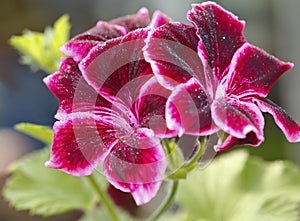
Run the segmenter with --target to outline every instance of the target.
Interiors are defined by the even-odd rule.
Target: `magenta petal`
[[[263,135],[264,119],[261,112],[258,107],[254,104],[246,102],[232,100],[226,101],[225,98],[220,98],[215,100],[214,100],[211,106],[212,113],[212,117],[216,125],[225,132],[230,135],[237,138],[242,139],[246,138],[248,134],[252,132],[256,134],[258,140],[263,140]]]
[[[193,78],[185,84],[182,84],[175,88],[168,100],[166,106],[166,119],[168,128],[172,129],[177,131],[180,136],[184,134],[197,135],[209,135],[217,131],[217,129],[213,123],[211,117],[210,103],[207,96],[196,79]]]
[[[140,205],[148,202],[155,196],[164,177],[164,175],[167,165],[166,157],[162,146],[159,139],[153,136],[153,132],[147,128],[137,129],[135,133],[119,142],[115,145],[110,153],[106,158],[103,166],[103,170],[108,180],[117,188],[125,192],[131,192],[137,204]]]
[[[83,33],[76,36],[66,43],[61,49],[62,52],[66,55],[74,58],[74,60],[78,62],[84,58],[89,52],[91,48],[100,43],[110,39],[125,35],[127,33],[125,28],[121,26],[113,24],[109,24],[109,23],[103,21],[99,21],[96,26]]]
[[[227,90],[227,95],[233,94],[240,97],[242,96],[246,96],[250,94],[254,94],[262,96],[267,96],[272,86],[283,73],[288,70],[294,66],[290,63],[285,63],[270,55],[261,49],[246,43],[238,50],[234,56],[229,70],[228,77],[228,81],[225,86]]]
[[[199,51],[200,57],[206,60],[209,66],[213,69],[216,76],[219,80],[223,77],[224,71],[230,63],[233,55],[237,49],[243,45],[245,41],[242,31],[244,27],[244,22],[238,20],[238,18],[215,3],[211,2],[205,2],[207,3],[197,4],[193,5],[192,11],[189,11],[187,16],[188,20],[192,22],[197,29],[197,34],[200,38],[199,47]]]
[[[55,123],[53,128],[54,132],[54,138],[51,151],[50,160],[46,164],[47,167],[59,169],[74,176],[83,176],[91,174],[93,170],[97,167],[100,162],[107,154],[112,146],[115,142],[116,138],[111,134],[112,128],[110,124],[102,122],[101,123],[92,116],[86,113],[79,113],[74,115],[70,118],[64,121],[59,121]]]
[[[73,59],[69,58],[63,59],[59,70],[57,73],[48,76],[43,80],[49,88],[59,100],[59,108],[55,118],[59,119],[63,119],[67,113],[68,114],[78,112],[85,112],[98,113],[101,109],[106,108],[110,109],[111,105],[108,101],[101,97],[95,92],[93,88],[89,86],[82,76],[77,66],[77,63]]]
[[[300,140],[300,128],[298,124],[287,114],[285,110],[280,107],[268,99],[266,98],[256,98],[255,101],[261,110],[261,111],[270,113],[274,118],[275,122],[283,132],[289,142],[299,142]]]
[[[139,28],[144,28],[150,24],[150,20],[149,15],[147,8],[143,7],[134,15],[129,15],[117,18],[110,21],[109,23],[114,24],[116,24],[122,26],[129,32]]]
[[[161,12],[161,11],[158,10],[154,12],[152,18],[151,22],[149,26],[153,28],[156,28],[165,24],[169,23],[171,20],[168,16]]]
[[[158,182],[157,182],[139,185],[130,185],[131,193],[137,205],[142,205],[149,202],[154,197],[156,196],[159,189],[161,185],[162,181]]]
[[[62,59],[62,61],[59,70],[55,73],[44,78],[45,83],[54,95],[58,98],[60,103],[59,106],[58,113],[71,113],[72,111],[72,106],[74,94],[78,83],[80,80],[81,74],[77,66],[77,63],[71,58],[65,58],[67,59]]]
[[[137,206],[140,206],[149,202],[156,196],[161,185],[162,181],[158,182],[149,183],[141,184],[137,184],[125,183],[121,182],[115,183],[112,181],[110,181],[115,188],[119,189],[124,192],[130,192]]]
[[[147,43],[144,49],[145,58],[151,65],[154,73],[162,85],[167,88],[173,89],[180,83],[187,82],[191,77],[196,76],[202,83],[203,79],[203,68],[202,63],[197,53],[198,38],[195,33],[196,30],[192,27],[181,23],[177,23],[169,23],[153,30],[149,35],[146,41]]]
[[[140,90],[139,96],[136,103],[134,103],[133,110],[139,118],[140,126],[152,129],[154,131],[155,135],[161,138],[168,138],[176,136],[175,131],[169,130],[166,125],[165,114],[166,102],[171,93],[171,92],[160,85],[155,77],[153,77],[143,85]]]
[[[215,150],[218,151],[223,151],[231,148],[238,145],[244,145],[259,146],[263,141],[264,140],[263,137],[258,138],[254,132],[249,132],[251,133],[248,133],[246,138],[242,139],[240,139],[230,135],[226,139],[222,144],[218,145],[215,146]]]
[[[129,33],[123,37],[107,41],[105,45],[98,45],[94,47],[86,58],[82,60],[79,66],[85,79],[98,93],[105,97],[116,96],[124,86],[129,87],[128,84],[131,84],[131,87],[136,83],[133,81],[140,82],[139,77],[143,81],[142,77],[147,75],[151,77],[153,74],[150,65],[145,61],[142,53],[142,49],[145,45],[144,40],[148,34],[148,29],[140,29]],[[130,90],[135,93],[135,87]],[[146,77],[144,78],[147,80],[150,78]]]

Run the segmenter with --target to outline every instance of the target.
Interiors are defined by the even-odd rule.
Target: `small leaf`
[[[8,179],[3,190],[4,198],[9,201],[10,205],[19,210],[29,210],[31,214],[35,214],[44,216],[48,216],[61,213],[75,209],[80,209],[86,211],[92,209],[97,201],[96,194],[87,181],[86,177],[74,177],[57,170],[44,167],[44,163],[49,157],[49,149],[45,147],[45,149],[37,151],[29,155],[17,163],[12,174]]]
[[[250,156],[244,151],[233,151],[214,160],[212,164],[204,170],[200,171],[196,171],[189,176],[187,180],[181,182],[178,194],[177,200],[181,207],[195,220],[200,218],[211,221],[254,221],[295,221],[299,220],[299,213],[297,208],[300,203],[300,174],[296,167],[290,163],[281,161],[271,162],[266,162],[256,157]]]
[[[21,53],[21,63],[28,65],[30,65],[33,70],[41,69],[49,73],[52,73],[57,70],[60,62],[60,58],[64,55],[58,50],[69,38],[70,29],[69,18],[67,15],[63,15],[56,21],[53,28],[47,27],[44,33],[30,31],[25,29],[22,36],[12,36],[9,41],[10,44]]]
[[[46,144],[50,145],[52,142],[53,137],[53,133],[51,128],[47,126],[38,125],[29,123],[19,123],[14,126],[15,129],[30,136],[39,140],[45,143]]]

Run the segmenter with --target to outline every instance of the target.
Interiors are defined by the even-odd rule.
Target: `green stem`
[[[159,219],[161,215],[163,215],[165,211],[169,208],[176,194],[178,188],[179,182],[178,180],[174,180],[173,182],[172,180],[172,186],[170,192],[168,196],[162,204],[157,210],[150,218],[149,221],[155,221]]]
[[[89,176],[87,176],[87,177],[89,181],[97,193],[100,199],[103,204],[107,209],[113,221],[119,221],[119,219],[115,210],[113,204],[107,195],[106,192],[102,191],[102,190],[98,184],[93,176],[93,174]]]
[[[157,220],[164,214],[171,204],[176,194],[178,188],[179,182],[178,178],[177,180],[172,180],[172,186],[167,198],[165,200],[162,204],[149,219],[149,221],[155,221]],[[190,171],[194,169],[198,164],[199,159],[203,154],[205,150],[206,142],[206,138],[202,138],[200,141],[200,146],[197,150],[195,154],[193,156],[183,167],[186,171]],[[164,140],[163,142],[167,152],[169,155],[172,151],[172,149],[170,146],[168,141]],[[171,157],[170,161],[172,162],[173,158]]]
[[[163,140],[162,139],[163,145],[165,149],[167,155],[170,156],[169,159],[169,160],[172,166],[174,164],[174,160],[172,156],[172,153],[173,149],[171,147],[168,139],[164,139]]]
[[[189,171],[193,170],[197,164],[197,162],[204,152],[205,150],[205,145],[206,143],[204,139],[200,141],[200,146],[196,153],[193,156],[184,166],[184,168],[188,170]]]

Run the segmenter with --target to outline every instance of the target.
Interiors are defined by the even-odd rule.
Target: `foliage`
[[[102,220],[109,221],[113,221],[110,215],[105,208],[97,208],[91,211],[86,213],[79,221],[98,221]],[[119,210],[118,211],[118,215],[121,221],[133,221],[135,220],[124,212]]]
[[[58,214],[75,209],[80,209],[84,211],[88,211],[92,209],[98,200],[94,191],[95,191],[85,177],[75,177],[57,170],[47,168],[43,165],[49,158],[49,148],[47,147],[43,149],[33,152],[11,166],[11,171],[12,175],[9,177],[3,190],[3,194],[12,206],[19,210],[29,210],[31,214],[47,216]],[[17,130],[40,140],[48,145],[51,144],[53,135],[52,131],[49,127],[26,123],[21,123],[14,126]],[[100,174],[95,173],[96,178],[98,183],[101,183],[101,188],[107,188],[107,183],[104,177]]]
[[[32,69],[35,70],[41,69],[49,73],[55,72],[59,68],[60,58],[64,55],[58,49],[69,39],[70,27],[69,18],[67,15],[63,15],[55,22],[54,27],[47,27],[43,33],[26,30],[23,31],[23,35],[19,36],[12,36],[9,41],[12,46],[21,53],[21,63],[31,66]]]
[[[50,145],[52,141],[53,135],[52,129],[50,127],[39,125],[28,123],[19,123],[14,126],[15,129],[30,136],[39,140],[45,143]]]
[[[209,167],[202,171],[197,171],[190,175],[187,180],[182,182],[178,194],[177,201],[194,220],[201,218],[208,221],[217,221],[221,220],[226,221],[250,221],[255,220],[260,221],[296,221],[300,218],[297,209],[300,202],[300,176],[299,172],[295,166],[288,162],[279,161],[273,162],[266,162],[258,158],[251,156],[245,151],[234,151],[233,153],[227,154],[214,161]]]
[[[54,215],[75,209],[90,210],[95,204],[97,200],[94,191],[85,178],[78,177],[74,177],[57,170],[46,168],[44,165],[45,161],[49,158],[49,148],[44,149],[33,153],[17,163],[13,168],[12,175],[7,181],[3,193],[4,197],[9,201],[12,206],[19,210],[29,210],[31,214],[34,214],[46,216]]]

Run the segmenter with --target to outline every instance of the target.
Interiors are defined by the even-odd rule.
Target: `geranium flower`
[[[221,130],[228,135],[224,141],[216,146],[216,150],[224,150],[239,144],[249,144],[257,147],[264,139],[263,133],[264,123],[262,112],[267,112],[273,115],[275,121],[290,142],[300,142],[300,127],[287,114],[284,110],[266,98],[272,86],[283,73],[292,68],[293,64],[284,62],[268,54],[264,51],[248,43],[242,33],[245,23],[232,14],[213,2],[206,2],[193,5],[192,10],[188,12],[187,19],[192,22],[193,26],[172,22],[154,29],[147,39],[147,44],[145,48],[145,57],[151,63],[154,73],[161,85],[173,91],[167,102],[166,113],[167,126],[171,129],[177,130],[178,135],[186,134],[195,135],[209,135]]]
[[[173,132],[167,129],[164,122],[165,104],[170,92],[160,86],[153,74],[150,65],[144,60],[142,50],[145,45],[144,41],[150,29],[170,21],[167,17],[159,12],[155,12],[151,24],[146,9],[141,9],[137,14],[116,19],[109,22],[98,22],[97,26],[82,34],[75,37],[62,48],[63,52],[71,58],[63,58],[59,71],[45,79],[46,84],[59,100],[59,107],[56,117],[58,121],[53,125],[54,137],[50,158],[46,163],[47,167],[58,169],[75,176],[84,176],[89,175],[102,163],[102,170],[109,182],[117,188],[125,192],[130,192],[138,205],[146,203],[155,196],[162,182],[167,165],[166,157],[160,139],[173,136]]]

